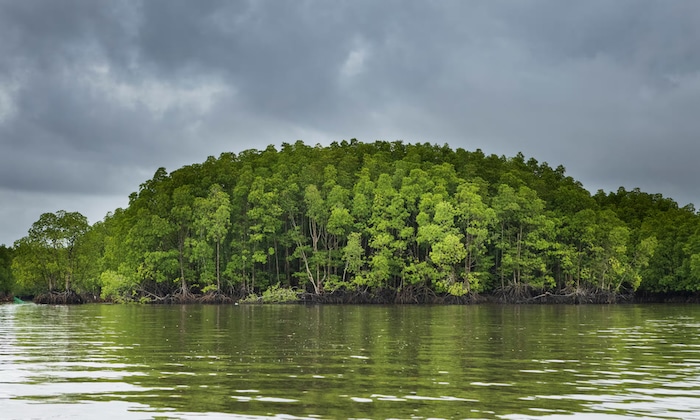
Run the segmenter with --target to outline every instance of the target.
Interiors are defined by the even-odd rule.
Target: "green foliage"
[[[239,302],[251,304],[258,303],[268,304],[275,303],[290,303],[298,301],[299,297],[297,292],[288,288],[282,288],[279,284],[275,284],[266,289],[261,296],[254,293],[250,294]]]
[[[493,208],[501,227],[495,231],[496,241],[496,249],[498,249],[498,269],[502,289],[506,284],[518,286],[524,283],[536,288],[541,289],[552,287],[554,282],[549,270],[547,257],[550,252],[556,248],[554,241],[554,227],[556,223],[553,216],[545,211],[545,202],[538,197],[536,192],[526,186],[521,186],[516,190],[505,183],[499,186],[497,195],[493,199]]]
[[[70,289],[93,292],[116,301],[213,291],[250,296],[250,300],[277,300],[294,290],[319,294],[335,291],[425,290],[453,296],[506,290],[569,291],[573,289],[594,289],[607,291],[700,292],[700,219],[692,207],[679,208],[673,200],[636,190],[592,195],[579,183],[566,175],[563,167],[554,168],[519,154],[511,158],[434,145],[393,142],[361,143],[354,139],[326,146],[308,146],[300,141],[280,147],[223,154],[169,173],[162,167],[131,196],[127,209],[118,209],[90,228],[80,214],[61,212],[44,214],[12,249],[0,248],[0,289],[29,293]]]
[[[297,292],[291,289],[287,288],[281,288],[279,284],[275,284],[270,287],[263,292],[262,297],[262,303],[286,303],[298,301],[299,297]]]
[[[240,300],[241,303],[250,304],[258,303],[262,303],[262,298],[256,294],[255,293],[251,293],[244,298]]]
[[[193,225],[197,235],[190,240],[190,244],[193,250],[191,260],[200,263],[204,273],[199,277],[202,283],[207,285],[216,284],[216,290],[221,290],[221,243],[227,235],[231,222],[231,207],[229,195],[217,184],[212,184],[206,197],[195,198],[193,215],[194,219]],[[213,271],[212,268],[212,253],[214,257]]]
[[[15,243],[16,252],[13,261],[13,272],[18,284],[18,289],[24,293],[30,293],[49,292],[57,290],[69,291],[73,290],[84,291],[94,291],[95,285],[90,278],[89,264],[84,255],[90,255],[92,251],[99,250],[98,245],[89,243],[87,234],[90,229],[86,217],[79,213],[60,210],[55,213],[43,213],[29,230],[28,235]]]
[[[131,278],[111,270],[107,270],[100,274],[100,281],[102,285],[101,296],[102,299],[109,300],[118,303],[123,303],[132,301],[135,294],[136,285],[133,277]]]
[[[0,295],[8,295],[14,290],[14,277],[12,271],[13,250],[1,244],[0,249]]]

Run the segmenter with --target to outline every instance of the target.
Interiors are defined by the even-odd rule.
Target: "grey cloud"
[[[102,0],[91,1],[73,0],[58,2],[29,0],[21,2],[3,1],[0,5],[0,21],[4,40],[1,44],[0,49],[13,65],[18,66],[20,72],[27,71],[44,72],[59,71],[65,66],[71,66],[86,59],[86,57],[103,54],[116,58],[126,51],[124,41],[128,40],[124,19],[129,17],[128,11],[116,3]],[[128,61],[123,56],[121,62]]]
[[[700,190],[694,182],[700,175],[693,159],[699,153],[697,116],[700,105],[700,5],[691,1],[641,0],[562,2],[557,0],[441,2],[405,1],[167,1],[117,2],[97,0],[51,1],[0,1],[0,188],[0,219],[13,219],[18,212],[7,194],[32,194],[22,206],[43,206],[49,212],[60,191],[87,206],[94,197],[93,213],[107,197],[125,197],[162,165],[171,170],[218,154],[302,139],[315,144],[350,138],[437,142],[511,156],[520,151],[541,161],[563,165],[588,188],[614,190],[621,185],[671,195],[682,203],[699,200]],[[0,224],[0,243],[15,234]]]

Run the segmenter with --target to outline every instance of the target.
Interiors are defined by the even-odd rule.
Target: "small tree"
[[[19,282],[28,289],[40,289],[39,284],[43,284],[49,292],[56,290],[63,281],[64,292],[68,293],[72,291],[74,279],[81,276],[80,268],[77,263],[81,251],[80,240],[87,232],[89,227],[86,217],[77,212],[68,212],[61,210],[55,213],[45,213],[41,215],[38,221],[34,222],[26,237],[16,242],[17,253],[13,265],[18,275]]]

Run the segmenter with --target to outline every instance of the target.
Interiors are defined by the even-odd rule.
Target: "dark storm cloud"
[[[700,102],[700,5],[692,1],[452,1],[153,1],[25,1],[0,1],[0,221],[0,243],[21,237],[38,214],[74,204],[94,221],[102,217],[109,206],[126,205],[126,198],[161,165],[171,170],[218,154],[303,139],[312,144],[350,138],[436,142],[510,156],[520,151],[541,161],[563,165],[589,189],[615,190],[620,185],[671,195],[683,204],[700,199],[699,172],[693,158],[700,154],[698,113]]]

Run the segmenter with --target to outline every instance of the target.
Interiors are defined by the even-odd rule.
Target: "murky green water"
[[[0,305],[0,418],[98,418],[102,419],[197,418],[524,418],[601,417],[700,418],[700,306],[184,306],[90,305],[68,307],[24,305]]]

